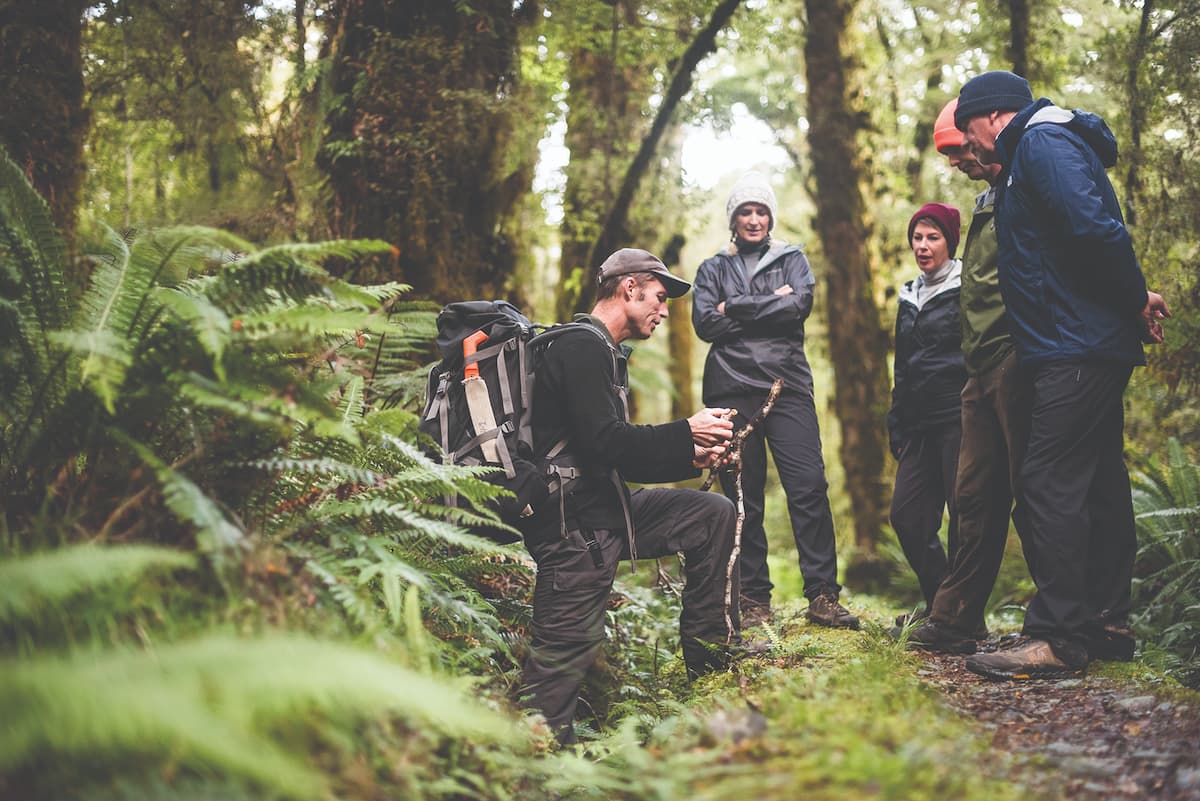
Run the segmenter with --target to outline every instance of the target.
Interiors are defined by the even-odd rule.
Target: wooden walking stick
[[[740,555],[742,532],[745,514],[742,481],[742,470],[741,453],[744,442],[748,437],[770,412],[784,384],[783,379],[775,379],[763,405],[749,422],[731,437],[728,453],[717,466],[710,468],[709,474],[701,487],[701,491],[708,491],[716,480],[720,469],[733,471],[736,500],[736,517],[733,548],[726,569],[726,583],[724,601],[724,613],[727,630],[727,645],[731,643],[735,633],[731,617],[732,595],[732,578]]]

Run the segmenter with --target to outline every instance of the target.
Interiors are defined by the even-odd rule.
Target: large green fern
[[[1134,583],[1135,611],[1134,625],[1142,637],[1154,643],[1164,654],[1168,667],[1186,683],[1200,685],[1200,467],[1191,461],[1178,440],[1170,438],[1165,464],[1153,459],[1141,472],[1132,475],[1133,497],[1139,540],[1137,575]]]
[[[301,799],[329,798],[328,780],[310,761],[297,732],[342,721],[395,716],[448,735],[483,742],[509,741],[522,736],[514,725],[464,695],[464,685],[420,674],[372,653],[331,642],[276,636],[249,640],[220,636],[143,651],[87,653],[0,664],[0,774],[19,775],[45,770],[49,775],[27,779],[51,786],[66,778],[73,795],[81,789],[79,782],[105,783],[135,764],[149,761],[206,776],[251,781],[270,793]],[[82,776],[76,765],[88,768]]]

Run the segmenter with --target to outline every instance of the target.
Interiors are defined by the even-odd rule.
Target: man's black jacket
[[[603,334],[603,338],[584,330],[567,332],[553,341],[542,358],[534,388],[534,452],[544,454],[563,437],[568,441],[567,448],[585,475],[570,488],[565,504],[568,522],[588,528],[621,529],[625,527],[621,504],[609,474],[614,467],[624,480],[642,483],[672,482],[698,476],[698,472],[692,465],[694,454],[690,426],[685,419],[659,425],[637,425],[627,422],[619,388],[613,382],[613,357],[618,359],[618,380],[624,382],[626,354],[615,345],[602,321],[590,315],[577,315],[574,320],[597,327]],[[557,505],[551,502],[537,511],[531,523],[538,528],[559,525]]]

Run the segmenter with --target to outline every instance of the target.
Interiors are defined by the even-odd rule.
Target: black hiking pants
[[[1037,591],[1027,610],[1024,629],[1027,635],[1048,641],[1059,658],[1076,667],[1088,663],[1085,630],[1103,621],[1124,622],[1129,612],[1136,540],[1130,484],[1123,457],[1123,393],[1132,372],[1129,366],[1065,361],[1036,368],[1033,377],[1033,404],[1030,435],[1020,474],[1020,487],[1026,500],[1034,549],[1033,576]]]
[[[948,558],[939,537],[944,511],[949,510],[948,548],[951,561],[958,549],[957,516],[954,492],[961,430],[959,421],[955,421],[917,432],[904,446],[899,458],[890,511],[890,521],[905,555],[917,578],[927,609],[931,606],[936,592],[947,572]]]
[[[742,595],[747,599],[762,604],[769,603],[772,588],[767,561],[767,539],[764,527],[765,491],[767,476],[766,447],[768,443],[787,501],[788,511],[804,584],[804,594],[810,601],[824,593],[838,594],[836,544],[817,417],[811,390],[794,388],[785,385],[770,413],[745,441],[742,450],[742,478],[745,512],[741,558]],[[767,396],[766,390],[752,394],[714,398],[709,405],[736,408],[735,431],[740,430],[759,411]],[[733,475],[727,471],[721,474],[722,487],[727,497],[736,502],[736,491]]]
[[[1027,564],[1032,564],[1033,551],[1023,497],[1014,490],[1027,445],[1032,410],[1032,386],[1028,376],[1018,366],[1014,351],[988,371],[969,377],[962,393],[962,431],[955,490],[958,524],[958,551],[951,554],[949,572],[938,589],[931,616],[936,624],[968,635],[983,628],[986,605],[1000,570],[1008,537],[1010,515],[1020,537]]]
[[[605,638],[605,615],[619,561],[629,559],[627,535],[623,529],[591,530],[570,527],[564,540],[556,521],[551,529],[527,534],[527,547],[537,563],[531,649],[525,664],[520,695],[528,706],[541,712],[562,743],[574,742],[573,723],[583,676],[595,660]],[[683,489],[657,488],[636,490],[630,495],[638,558],[657,558],[681,552],[685,558],[685,584],[679,625],[684,659],[690,677],[725,666],[725,645],[739,645],[738,571],[732,570],[731,609],[732,632],[728,631],[725,616],[726,571],[733,545],[735,514],[732,504],[720,494]]]

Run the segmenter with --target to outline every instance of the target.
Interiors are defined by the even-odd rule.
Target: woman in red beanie
[[[890,519],[906,557],[917,577],[925,603],[924,618],[947,568],[948,560],[938,536],[944,509],[949,509],[949,547],[951,559],[956,548],[957,532],[954,489],[961,428],[960,394],[967,377],[962,355],[959,310],[961,262],[954,257],[960,238],[960,214],[955,207],[932,202],[921,207],[910,219],[907,236],[920,274],[901,288],[895,335],[894,387],[888,425],[891,450],[898,462]],[[903,626],[907,615],[896,621]]]

